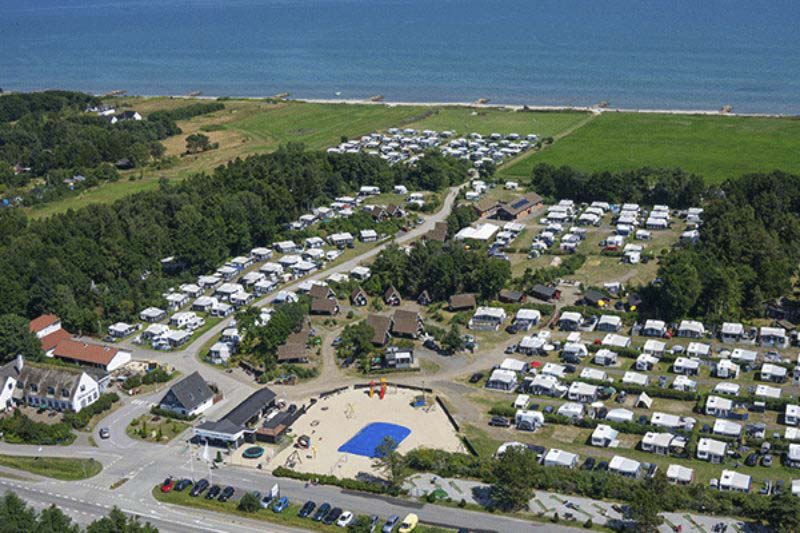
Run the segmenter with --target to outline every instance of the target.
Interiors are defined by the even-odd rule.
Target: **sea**
[[[470,102],[482,98],[498,104],[585,106],[605,102],[614,108],[714,110],[730,104],[735,112],[800,114],[800,0],[149,0],[0,0],[0,89],[18,91],[60,88],[102,93],[118,90],[144,95],[182,95],[198,91],[207,96],[268,96],[286,92],[297,99],[360,99],[381,95],[388,101],[431,102]]]

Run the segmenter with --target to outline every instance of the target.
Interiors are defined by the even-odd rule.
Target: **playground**
[[[270,462],[270,467],[286,466],[301,472],[316,473],[355,479],[359,474],[378,475],[373,465],[377,447],[383,443],[385,437],[391,438],[400,454],[419,447],[435,448],[450,451],[466,451],[456,432],[432,394],[427,394],[376,382],[373,387],[356,389],[352,387],[319,400],[292,427],[296,444],[283,449]]]

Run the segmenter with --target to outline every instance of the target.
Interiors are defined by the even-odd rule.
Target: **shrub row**
[[[92,417],[98,414],[102,413],[111,409],[114,403],[120,400],[118,393],[112,392],[103,394],[92,404],[84,408],[79,413],[71,412],[65,413],[63,417],[64,422],[70,425],[75,429],[85,429]]]
[[[349,490],[354,490],[378,494],[386,494],[394,496],[398,496],[405,493],[400,489],[393,488],[388,485],[353,479],[341,478],[331,475],[323,475],[298,472],[282,466],[278,466],[273,472],[274,476],[306,481],[312,481],[319,484],[337,486]]]

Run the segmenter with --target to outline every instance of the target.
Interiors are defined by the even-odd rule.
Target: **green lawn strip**
[[[153,415],[148,413],[140,416],[131,421],[126,430],[127,435],[132,438],[149,442],[165,444],[184,431],[191,425],[187,422],[166,417]],[[143,425],[146,420],[146,436],[142,436]],[[162,439],[157,439],[159,429],[161,432]],[[157,421],[153,420],[156,418],[160,419]]]
[[[94,476],[102,471],[102,464],[94,459],[81,459],[57,457],[18,456],[10,455],[0,455],[0,466],[23,470],[31,473],[56,479],[70,481],[86,479]]]
[[[454,490],[460,494],[463,494],[463,492],[457,483],[454,482],[456,481],[450,480],[448,483],[448,485],[452,487]]]
[[[800,121],[788,118],[704,116],[627,113],[604,113],[538,153],[502,168],[501,173],[517,176],[529,176],[535,164],[547,162],[556,166],[567,165],[586,171],[611,171],[628,170],[643,167],[677,167],[702,175],[710,183],[718,183],[728,178],[754,172],[764,172],[778,169],[793,172],[800,172]]]
[[[314,521],[309,518],[303,518],[296,516],[302,504],[290,503],[287,509],[280,513],[276,513],[269,509],[261,509],[253,513],[238,510],[236,501],[220,502],[216,499],[208,500],[202,495],[198,497],[190,497],[187,492],[176,492],[162,493],[157,485],[152,492],[155,499],[163,503],[197,508],[217,512],[232,514],[245,518],[278,524],[290,527],[296,527],[301,529],[319,531],[343,531],[334,524],[327,525]],[[452,531],[451,529],[437,527],[421,524],[414,530],[426,533],[434,533]]]
[[[697,522],[695,521],[691,515],[687,514],[683,515],[683,517],[688,521],[697,529],[701,531],[705,532],[705,528]]]

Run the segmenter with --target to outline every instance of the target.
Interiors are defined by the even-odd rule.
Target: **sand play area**
[[[446,416],[431,394],[426,395],[429,406],[421,407],[411,406],[420,392],[389,387],[383,399],[379,399],[377,389],[373,398],[369,398],[369,389],[349,389],[320,400],[293,424],[292,433],[296,436],[307,435],[310,439],[310,449],[299,449],[291,446],[284,449],[270,462],[272,467],[289,466],[298,471],[334,475],[345,478],[354,478],[360,473],[375,474],[372,464],[374,447],[387,435],[400,442],[397,450],[402,454],[419,447],[424,447],[465,452],[464,447]]]

